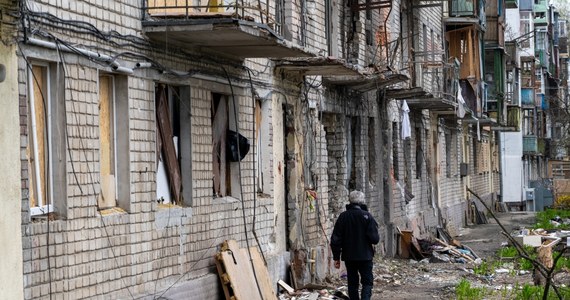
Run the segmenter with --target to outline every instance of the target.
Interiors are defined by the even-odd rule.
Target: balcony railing
[[[534,106],[535,104],[535,94],[534,89],[530,88],[522,88],[521,91],[521,104],[524,106]]]
[[[184,49],[192,48],[198,51],[210,53],[214,52],[232,56],[238,58],[284,58],[307,57],[315,56],[316,52],[294,41],[288,40],[279,32],[284,22],[283,18],[273,13],[275,9],[270,10],[269,1],[240,0],[236,1],[220,0],[143,0],[143,30],[147,37],[156,43],[167,43],[172,46]]]
[[[475,0],[453,0],[449,2],[450,8],[450,17],[464,17],[477,16],[477,1]]]
[[[527,136],[523,136],[523,154],[537,154],[538,150],[538,148],[537,137],[533,135],[525,135]]]
[[[517,0],[506,0],[505,5],[506,3],[506,8],[510,9],[514,8],[518,8],[519,6],[519,1]]]
[[[269,1],[264,1],[264,4],[251,1],[236,1],[212,0],[208,1],[192,0],[148,0],[144,1],[145,8],[143,8],[145,18],[151,17],[164,18],[170,18],[187,19],[201,17],[199,18],[222,16],[230,15],[241,19],[245,19],[256,22],[267,24],[272,17],[269,13]],[[201,3],[206,2],[206,4]]]
[[[542,67],[548,67],[547,54],[545,50],[535,50],[535,55],[539,60],[541,68]]]
[[[521,120],[521,108],[519,107],[514,106],[510,106],[508,107],[507,108],[507,124],[505,124],[509,127],[514,127],[516,132],[520,130]]]
[[[534,2],[533,0],[520,0],[519,5],[520,12],[521,11],[531,11],[533,10]]]
[[[544,138],[538,138],[537,141],[537,153],[543,155],[547,155],[548,153],[549,140]]]

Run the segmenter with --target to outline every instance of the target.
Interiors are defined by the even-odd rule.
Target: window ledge
[[[157,206],[157,210],[164,209],[169,209],[182,208],[184,207],[173,203],[159,203]]]
[[[240,202],[240,200],[231,196],[225,196],[223,197],[218,197],[213,199],[213,204],[216,205],[233,203]]]
[[[100,215],[103,216],[120,215],[124,214],[128,214],[125,210],[119,207],[113,207],[111,208],[103,209],[99,211]]]

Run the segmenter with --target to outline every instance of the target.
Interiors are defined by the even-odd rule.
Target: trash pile
[[[279,281],[278,284],[283,289],[283,293],[279,294],[279,300],[327,300],[346,299],[350,299],[347,295],[346,286],[342,286],[338,288],[332,288],[322,285],[310,284],[298,290],[293,289],[293,288],[282,281]]]
[[[450,263],[454,262],[463,263],[480,263],[481,259],[476,255],[474,251],[467,246],[452,238],[446,230],[438,227],[437,232],[438,237],[434,237],[431,239],[418,239],[414,237],[411,231],[400,230],[400,239],[399,256],[402,258],[412,258],[419,261],[437,263]]]
[[[533,247],[548,246],[553,246],[558,244],[563,245],[570,246],[570,240],[567,238],[570,237],[570,230],[556,229],[529,229],[523,227],[511,233],[511,235],[519,244]],[[562,225],[570,225],[570,218],[563,219],[557,216],[549,221],[554,227],[558,227]]]

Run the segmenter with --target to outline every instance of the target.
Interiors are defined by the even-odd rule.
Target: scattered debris
[[[570,231],[560,230],[529,229],[523,227],[511,233],[511,236],[519,243],[526,246],[539,247],[543,246],[544,242],[549,241],[553,246],[560,243],[564,245],[568,245],[568,238],[570,235]]]

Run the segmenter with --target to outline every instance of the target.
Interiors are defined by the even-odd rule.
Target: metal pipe
[[[127,74],[133,74],[133,72],[134,72],[132,68],[129,68],[121,66],[112,66],[112,69],[117,72]]]
[[[113,70],[124,73],[130,74],[134,73],[132,69],[120,66],[115,60],[115,59],[110,56],[92,51],[74,47],[72,48],[66,45],[62,44],[58,44],[38,39],[33,38],[29,38],[26,43],[42,47],[53,49],[59,49],[67,52],[74,53],[78,52],[83,55],[98,61],[108,63]]]
[[[152,63],[148,62],[137,62],[135,66],[137,67],[135,68],[150,68],[152,67]]]

